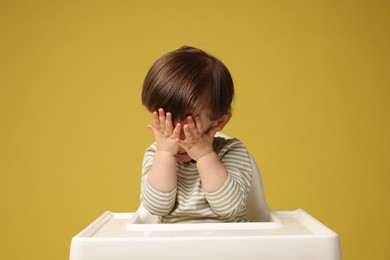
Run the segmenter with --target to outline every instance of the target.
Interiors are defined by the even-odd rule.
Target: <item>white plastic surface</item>
[[[341,252],[337,234],[316,220],[304,211],[299,209],[295,211],[279,211],[273,213],[273,221],[267,222],[195,224],[161,224],[162,228],[155,224],[146,224],[138,223],[136,228],[132,228],[130,222],[136,218],[136,213],[116,213],[106,212],[72,239],[70,255],[70,260],[77,260],[108,259],[113,260],[136,259],[182,260],[235,259],[251,260],[257,259],[286,260],[341,260]],[[189,226],[189,228],[179,229],[181,225]]]

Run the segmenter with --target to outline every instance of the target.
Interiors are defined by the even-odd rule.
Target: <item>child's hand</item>
[[[179,149],[178,141],[180,136],[180,131],[181,125],[177,124],[174,129],[173,127],[172,120],[172,116],[169,112],[165,114],[165,110],[161,108],[157,111],[159,112],[155,111],[153,113],[154,124],[147,125],[149,129],[155,137],[155,139],[157,146],[157,150],[163,151],[173,154],[171,155],[176,155]]]
[[[197,160],[202,157],[210,153],[214,152],[212,144],[213,144],[214,136],[219,129],[218,127],[211,128],[207,133],[204,132],[199,115],[193,120],[192,116],[187,116],[187,124],[183,125],[185,140],[180,140],[178,143],[187,153],[193,160]]]

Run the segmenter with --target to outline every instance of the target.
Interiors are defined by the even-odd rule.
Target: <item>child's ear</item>
[[[232,116],[232,114],[231,113],[227,113],[217,120],[216,126],[217,126],[219,130],[217,131],[221,131],[230,120]]]

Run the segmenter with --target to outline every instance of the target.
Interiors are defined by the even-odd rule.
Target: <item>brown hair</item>
[[[193,115],[202,111],[206,111],[208,117],[212,120],[218,119],[230,111],[234,93],[234,87],[231,75],[225,65],[218,59],[197,48],[185,46],[177,50],[168,53],[163,56],[154,63],[146,75],[143,86],[142,95],[142,103],[151,113],[162,107],[166,112],[171,112],[174,120],[182,121],[189,115]]]

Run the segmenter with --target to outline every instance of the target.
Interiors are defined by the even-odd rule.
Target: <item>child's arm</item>
[[[195,123],[193,119],[190,115],[187,119],[187,124],[183,126],[185,137],[186,139],[179,142],[180,146],[183,147],[191,158],[197,161],[197,166],[202,183],[203,189],[207,192],[214,192],[220,189],[226,181],[228,175],[226,170],[219,159],[217,154],[214,151],[212,145],[216,132],[220,130],[219,126],[212,127],[207,133],[204,134],[200,118],[196,116]]]
[[[215,152],[214,151],[201,157],[197,161],[197,166],[200,176],[202,183],[203,188],[206,192],[211,193],[218,191],[222,187],[226,180],[228,175],[227,171],[223,165]]]
[[[180,136],[180,124],[178,124],[173,128],[171,113],[165,113],[161,107],[157,112],[153,112],[154,124],[149,125],[148,127],[155,137],[157,148],[153,161],[153,164],[148,174],[148,181],[151,186],[161,192],[169,192],[175,189],[177,184],[176,165],[176,155],[179,149],[179,146],[176,141]]]
[[[215,213],[222,217],[227,217],[229,218],[243,213],[242,209],[246,207],[247,198],[251,184],[252,176],[252,167],[249,154],[245,146],[237,139],[233,139],[222,148],[221,154],[218,152],[221,161],[228,173],[228,176],[225,182],[221,188],[215,192],[206,192],[206,198],[210,206]]]
[[[175,189],[170,192],[161,192],[149,184],[148,177],[151,169],[153,165],[153,161],[157,150],[155,142],[153,145],[149,146],[145,152],[142,164],[141,192],[140,198],[144,208],[148,210],[151,214],[159,216],[163,216],[168,214],[172,211],[175,204],[176,199],[176,195],[177,189]]]
[[[247,150],[241,143],[237,141],[228,153],[225,153],[222,161],[213,149],[213,142],[216,132],[222,129],[227,120],[221,120],[217,125],[213,127],[204,134],[200,119],[195,117],[195,123],[190,116],[187,120],[187,124],[183,126],[186,139],[179,142],[180,146],[184,148],[191,158],[197,161],[197,166],[205,193],[208,201],[213,211],[220,216],[229,217],[236,215],[245,205],[249,190],[252,177],[251,165]]]

